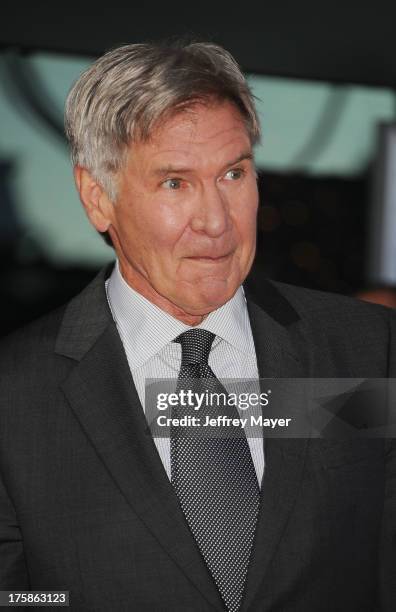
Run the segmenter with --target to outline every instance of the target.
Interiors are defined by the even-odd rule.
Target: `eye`
[[[166,180],[161,184],[165,187],[170,190],[177,190],[181,188],[181,179],[175,178],[170,178]]]
[[[236,168],[229,170],[225,175],[226,179],[234,181],[239,179],[242,178],[245,173],[245,171],[241,168]]]

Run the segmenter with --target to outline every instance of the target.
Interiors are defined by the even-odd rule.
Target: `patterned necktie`
[[[171,479],[188,524],[228,610],[232,612],[238,611],[241,603],[253,541],[259,505],[259,488],[250,450],[243,430],[239,426],[237,434],[228,427],[216,428],[216,433],[210,436],[200,434],[196,427],[190,432],[171,426]],[[214,337],[213,333],[200,329],[190,329],[176,338],[182,347],[182,361],[178,381],[178,391],[190,389],[220,393],[227,393],[208,364],[208,359]],[[229,406],[221,411],[218,406],[206,406],[198,412],[203,422],[202,414],[216,417],[221,413],[233,418],[239,418],[236,408]],[[182,411],[178,408],[173,410],[173,415],[181,416]]]

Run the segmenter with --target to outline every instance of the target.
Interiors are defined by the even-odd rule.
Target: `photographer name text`
[[[245,428],[249,422],[250,426],[267,427],[273,429],[277,427],[288,427],[292,419],[290,418],[267,418],[260,416],[253,416],[241,418],[233,418],[222,415],[215,417],[206,416],[202,423],[201,417],[186,415],[180,418],[167,417],[164,415],[159,415],[156,420],[159,427],[210,427],[214,428],[231,427],[238,427]]]

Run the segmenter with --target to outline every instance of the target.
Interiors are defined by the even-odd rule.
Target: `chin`
[[[196,288],[192,295],[189,295],[189,304],[191,307],[190,311],[194,311],[198,314],[206,314],[220,307],[233,297],[239,285],[230,285],[226,280],[220,281],[212,282]]]

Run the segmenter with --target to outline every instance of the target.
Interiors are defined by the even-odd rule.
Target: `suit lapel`
[[[181,511],[178,501],[164,469],[149,429],[134,385],[121,341],[107,305],[104,287],[105,274],[103,272],[67,309],[57,343],[56,352],[79,360],[68,379],[63,383],[62,388],[77,418],[104,464],[131,507],[173,560],[214,608],[223,610],[222,600],[190,533]]]
[[[261,492],[261,502],[254,544],[241,611],[246,612],[252,604],[256,595],[265,579],[266,572],[275,554],[298,493],[303,472],[307,441],[303,439],[269,438],[264,441],[265,461],[265,469]],[[250,320],[255,344],[260,378],[298,378],[307,375],[301,351],[297,332],[299,317],[289,304],[271,283],[265,282],[259,296],[252,291],[251,287],[245,287]]]

